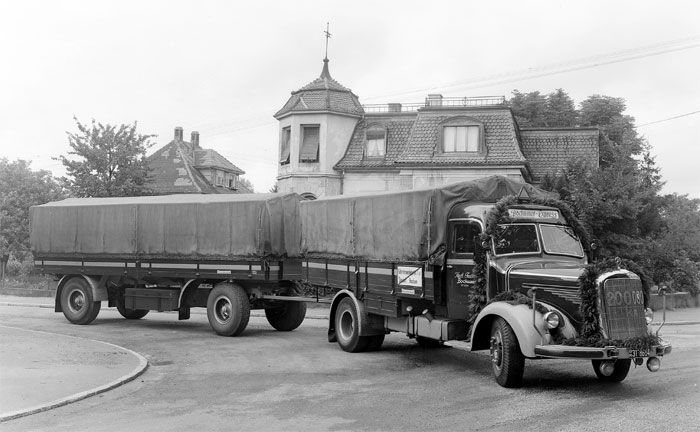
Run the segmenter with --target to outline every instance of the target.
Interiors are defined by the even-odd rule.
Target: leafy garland
[[[588,265],[579,279],[581,299],[581,314],[583,318],[583,325],[579,337],[558,341],[567,345],[602,347],[610,345],[625,347],[631,349],[647,349],[660,343],[659,338],[651,333],[621,341],[605,339],[602,335],[599,322],[597,279],[600,274],[611,270],[626,269],[640,276],[644,294],[644,307],[648,305],[650,281],[644,270],[633,261],[617,258],[609,258]],[[469,294],[470,325],[475,320],[478,314],[487,304],[498,301],[505,301],[512,304],[526,304],[532,307],[532,300],[522,293],[504,292],[487,301],[486,284],[487,275],[486,250],[478,244],[474,253],[475,265],[472,272],[475,278],[475,284]],[[509,208],[519,202],[516,196],[507,196],[498,201],[486,217],[484,231],[480,237],[481,243],[488,242],[495,238],[498,225],[511,222],[508,212]],[[558,200],[534,198],[530,201],[535,204],[557,208],[570,225],[581,241],[587,256],[590,252],[590,237],[586,229],[568,205]],[[538,304],[538,308],[547,309]]]

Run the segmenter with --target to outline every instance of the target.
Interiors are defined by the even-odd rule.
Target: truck
[[[533,186],[500,175],[436,188],[302,200],[296,195],[244,195],[234,198],[192,196],[73,200],[35,207],[32,212],[32,239],[37,267],[59,276],[55,306],[73,323],[84,324],[94,320],[100,301],[108,300],[127,318],[140,318],[149,310],[178,310],[180,319],[189,318],[189,307],[206,307],[210,325],[219,335],[239,335],[247,323],[250,309],[261,308],[276,330],[291,331],[303,322],[306,301],[317,300],[299,293],[319,288],[334,291],[329,310],[328,341],[351,353],[380,349],[387,334],[399,331],[428,349],[452,341],[468,341],[471,351],[488,350],[495,379],[503,387],[520,387],[526,359],[561,358],[590,360],[597,378],[610,383],[625,380],[632,363],[658,371],[661,358],[672,350],[651,328],[651,312],[643,279],[631,264],[618,260],[590,263],[586,232],[565,205]],[[228,211],[214,211],[210,201],[223,205]],[[118,236],[120,246],[106,247]]]

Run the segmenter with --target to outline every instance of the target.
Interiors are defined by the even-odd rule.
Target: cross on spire
[[[332,36],[330,32],[329,34],[329,24],[327,21],[327,27],[324,33],[326,39],[325,44],[325,56],[324,60],[328,60],[327,54],[328,50],[328,39]]]

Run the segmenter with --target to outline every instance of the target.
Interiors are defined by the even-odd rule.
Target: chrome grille
[[[644,314],[644,299],[641,281],[637,279],[621,278],[614,278],[604,281],[600,298],[602,305],[600,312],[604,335],[610,339],[621,340],[646,334],[647,330]]]

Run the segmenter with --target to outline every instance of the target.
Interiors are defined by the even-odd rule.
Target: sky
[[[60,163],[52,159],[70,150],[66,133],[77,131],[74,119],[114,124],[137,122],[139,133],[156,135],[152,152],[171,141],[175,126],[184,127],[185,137],[198,130],[202,147],[215,149],[243,170],[258,192],[266,192],[276,181],[279,139],[277,121],[272,117],[293,92],[319,76],[323,65],[326,22],[330,23],[329,57],[331,76],[358,95],[362,103],[422,102],[428,93],[456,96],[510,96],[513,90],[549,92],[562,87],[577,103],[596,93],[626,99],[628,115],[634,116],[666,181],[663,193],[681,193],[700,199],[700,182],[696,173],[700,159],[700,4],[696,1],[406,1],[128,1],[0,1],[0,158],[32,160],[32,168],[51,170],[57,177],[65,174]]]

